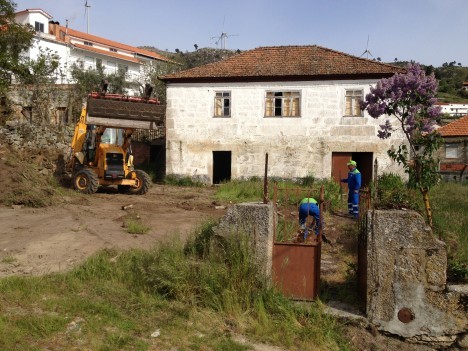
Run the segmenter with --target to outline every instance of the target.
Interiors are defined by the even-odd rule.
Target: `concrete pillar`
[[[447,260],[445,243],[437,240],[421,216],[413,211],[389,210],[376,210],[367,212],[367,317],[380,330],[418,341],[445,346],[453,344],[458,336],[467,331],[467,312],[460,302],[463,298],[460,294],[448,293],[446,289],[446,276]]]

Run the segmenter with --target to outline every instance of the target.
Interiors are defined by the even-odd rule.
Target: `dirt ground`
[[[97,251],[106,248],[128,249],[133,248],[148,248],[162,240],[169,240],[174,236],[186,237],[205,219],[222,217],[229,205],[214,201],[215,188],[186,188],[163,185],[154,185],[146,196],[133,196],[120,194],[111,189],[103,189],[93,195],[65,197],[66,203],[62,205],[36,209],[17,206],[0,208],[0,277],[19,275],[39,275],[67,270],[80,263]],[[322,254],[322,280],[326,287],[330,289],[332,300],[337,289],[343,286],[350,268],[355,260],[355,244],[352,238],[355,225],[352,219],[331,215],[327,219],[327,236],[334,245],[324,244]],[[429,351],[434,349],[426,346],[409,344],[393,337],[387,337],[367,328],[350,324],[346,329],[349,339],[357,350],[362,351],[396,350],[405,351]],[[151,228],[147,234],[129,234],[123,226],[125,218],[129,214],[140,217],[143,223]],[[259,350],[279,350],[276,348],[262,345]],[[122,206],[132,205],[131,209],[123,210]]]
[[[134,248],[148,248],[163,240],[170,240],[175,236],[184,238],[207,218],[218,218],[225,214],[229,203],[220,203],[214,199],[215,187],[189,188],[155,184],[145,196],[132,196],[117,193],[115,189],[105,188],[92,195],[83,195],[67,191],[54,200],[56,191],[46,179],[54,170],[54,156],[41,151],[35,152],[15,153],[0,142],[0,197],[3,204],[11,193],[20,204],[33,196],[36,204],[41,202],[49,206],[33,208],[20,205],[0,206],[0,277],[38,275],[66,271],[79,264],[95,252],[107,248],[127,249]],[[345,217],[327,214],[325,220],[325,233],[333,244],[324,244],[322,252],[321,277],[322,293],[326,294],[330,305],[336,304],[336,300],[353,300],[349,279],[356,261],[356,223]],[[434,349],[427,346],[410,344],[393,337],[387,337],[365,326],[348,323],[346,333],[355,349],[361,351],[429,351]],[[151,230],[144,234],[129,234],[124,224],[128,216],[137,217]],[[281,348],[252,344],[255,350],[281,350]],[[360,313],[358,308],[352,312]],[[39,169],[42,177],[36,173]],[[122,208],[131,205],[127,210]]]
[[[65,205],[42,208],[28,208],[20,206],[0,207],[0,277],[15,275],[38,275],[66,270],[82,262],[93,253],[105,248],[127,249],[132,248],[148,248],[161,240],[165,240],[173,236],[186,236],[205,219],[220,217],[225,213],[225,209],[217,209],[217,203],[213,201],[214,188],[185,188],[163,185],[154,185],[145,196],[134,196],[119,194],[111,188],[103,189],[94,195],[65,197]],[[141,222],[150,228],[149,232],[142,234],[128,234],[124,225],[127,215],[141,217]],[[130,209],[122,210],[122,206],[133,205]]]

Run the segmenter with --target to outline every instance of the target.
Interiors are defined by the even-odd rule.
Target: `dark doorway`
[[[351,159],[357,162],[357,168],[361,173],[362,185],[360,186],[364,187],[368,186],[372,182],[373,172],[373,152],[334,152],[332,155],[332,177],[338,184],[340,181],[340,179],[347,178],[348,170],[346,163]],[[347,191],[346,184],[342,184],[343,190]]]
[[[352,159],[357,162],[357,169],[361,172],[362,187],[367,187],[372,182],[373,176],[373,153],[369,152],[357,152],[352,154]]]
[[[166,152],[165,145],[151,145],[150,154],[150,162],[154,170],[155,174],[154,180],[161,183],[164,179],[166,171]]]
[[[231,151],[213,151],[213,184],[218,184],[224,181],[229,181],[231,178],[231,163],[232,155]]]

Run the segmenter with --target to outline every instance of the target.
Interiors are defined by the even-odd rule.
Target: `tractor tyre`
[[[151,179],[149,175],[145,172],[141,170],[135,170],[136,178],[136,185],[134,188],[133,186],[129,188],[129,193],[133,195],[142,195],[147,193],[151,184]]]
[[[98,190],[99,184],[98,178],[96,174],[92,170],[88,169],[83,169],[76,172],[73,179],[73,185],[74,189],[82,193],[86,194],[90,194],[94,193]]]

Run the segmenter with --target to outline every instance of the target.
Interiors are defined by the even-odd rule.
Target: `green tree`
[[[22,70],[21,74],[15,75],[17,82],[18,91],[22,97],[22,104],[30,108],[31,113],[33,113],[37,121],[42,122],[50,122],[50,106],[57,103],[61,95],[58,90],[59,88],[56,83],[59,78],[58,74],[59,58],[57,54],[49,49],[40,49],[38,57],[35,59],[26,58],[21,61]]]
[[[7,0],[0,0],[0,94],[5,93],[11,83],[11,75],[18,75],[27,74],[25,67],[20,61],[22,53],[31,47],[34,33],[34,29],[29,25],[23,25],[15,23],[14,18],[14,14],[16,6],[14,2]]]

